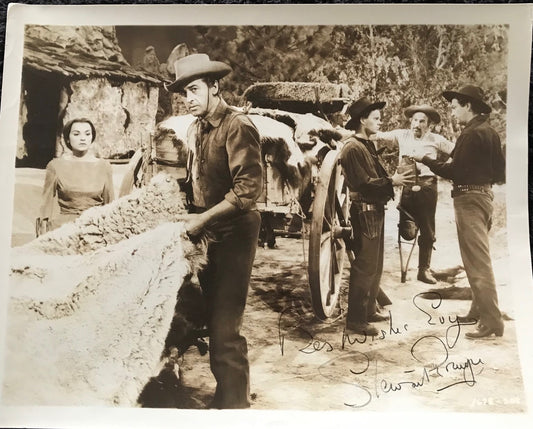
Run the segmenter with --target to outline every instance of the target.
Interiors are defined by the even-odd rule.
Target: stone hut
[[[63,144],[61,133],[63,125],[71,119],[78,117],[87,117],[94,122],[97,132],[94,148],[97,156],[104,158],[118,158],[148,143],[155,126],[158,107],[158,96],[161,77],[156,74],[134,68],[125,60],[120,49],[114,27],[78,26],[52,26],[28,25],[25,29],[25,40],[23,60],[21,101],[16,166],[43,168],[53,158],[68,150]]]

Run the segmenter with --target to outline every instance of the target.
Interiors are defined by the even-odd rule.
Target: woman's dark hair
[[[92,138],[91,143],[95,141],[96,135],[96,130],[94,125],[91,120],[90,120],[86,118],[75,118],[66,123],[64,127],[62,132],[65,143],[67,147],[71,150],[72,150],[72,148],[70,144],[69,137],[71,130],[72,127],[74,123],[87,123],[90,125],[92,132]]]

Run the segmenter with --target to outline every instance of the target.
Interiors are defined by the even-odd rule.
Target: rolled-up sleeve
[[[258,131],[252,123],[243,115],[236,115],[232,119],[228,132],[226,144],[226,148],[228,157],[228,164],[233,183],[232,187],[226,194],[224,198],[232,204],[243,210],[251,209],[262,192],[263,174],[262,169],[260,139]]]

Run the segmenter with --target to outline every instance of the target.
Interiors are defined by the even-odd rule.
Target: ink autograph
[[[420,294],[413,296],[413,306],[424,315],[425,321],[429,326],[446,326],[445,336],[444,340],[435,335],[425,335],[415,340],[410,349],[410,356],[420,364],[419,368],[404,370],[400,380],[391,380],[379,377],[381,362],[370,354],[351,350],[320,365],[318,371],[321,376],[332,381],[339,381],[339,368],[348,368],[348,373],[342,375],[343,382],[353,386],[353,397],[344,403],[347,407],[360,408],[367,406],[372,400],[383,395],[407,389],[417,389],[431,384],[435,385],[435,391],[440,392],[462,384],[472,388],[477,382],[475,377],[483,371],[483,359],[470,357],[457,361],[451,360],[449,352],[457,344],[462,326],[473,323],[460,323],[455,316],[432,315],[432,310],[437,310],[443,302],[441,297],[437,292],[428,309],[427,300],[420,301]],[[284,355],[286,335],[289,331],[300,334],[304,341],[303,345],[298,351],[307,354],[322,352],[328,353],[334,350],[333,343],[322,338],[317,338],[307,329],[300,324],[299,315],[292,315],[294,307],[290,306],[281,312],[278,321],[278,337],[281,354]],[[382,341],[388,336],[403,335],[410,329],[407,323],[396,325],[390,312],[389,326],[387,330],[382,329],[378,335],[370,337],[364,335],[351,337],[342,332],[341,350],[355,344],[363,344],[369,341]],[[293,316],[294,325],[284,329],[285,319]],[[432,356],[427,356],[430,349]],[[345,365],[339,365],[343,360]]]

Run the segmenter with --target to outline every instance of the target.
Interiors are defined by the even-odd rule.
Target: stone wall
[[[148,144],[151,134],[154,130],[158,105],[158,88],[151,86],[144,82],[124,82],[117,84],[105,78],[93,78],[72,81],[63,88],[61,97],[63,124],[74,118],[86,117],[92,120],[97,131],[97,135],[93,149],[98,157],[107,158],[133,150]],[[56,146],[56,156],[67,150],[61,137],[59,137]]]

